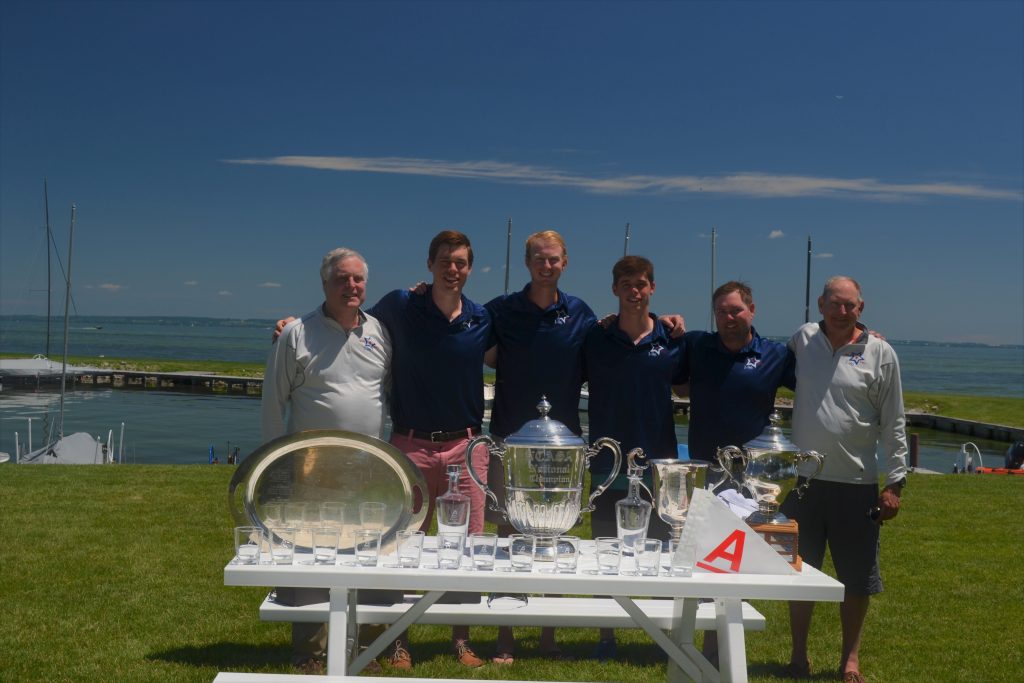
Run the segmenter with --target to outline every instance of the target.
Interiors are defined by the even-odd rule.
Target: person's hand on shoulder
[[[685,319],[680,314],[660,315],[659,319],[666,328],[672,339],[677,339],[686,333]]]
[[[295,320],[295,316],[290,316],[283,319],[278,320],[275,325],[272,335],[271,344],[275,343],[281,334],[285,326],[292,321]]]

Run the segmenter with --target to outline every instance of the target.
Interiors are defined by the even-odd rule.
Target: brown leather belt
[[[393,432],[412,438],[427,440],[436,443],[458,440],[475,436],[481,434],[481,426],[476,426],[448,432],[440,431],[432,431],[432,432],[396,427]]]

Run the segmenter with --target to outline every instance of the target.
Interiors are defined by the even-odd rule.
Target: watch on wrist
[[[902,494],[907,482],[906,475],[892,484],[890,486],[895,488],[898,495]]]

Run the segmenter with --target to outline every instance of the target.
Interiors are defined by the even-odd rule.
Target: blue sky
[[[84,315],[188,315],[248,318],[307,312],[320,300],[318,265],[323,252],[341,244],[361,251],[370,263],[369,300],[425,277],[429,237],[446,226],[465,231],[475,243],[476,263],[466,294],[482,303],[504,290],[506,220],[513,218],[511,287],[523,286],[522,240],[536,229],[555,228],[567,238],[571,260],[562,287],[603,313],[614,309],[609,269],[623,251],[625,223],[631,223],[630,253],[648,255],[656,264],[655,310],[684,314],[692,330],[709,325],[712,227],[718,229],[716,281],[741,278],[753,284],[761,334],[785,336],[803,322],[807,236],[813,237],[812,294],[830,274],[852,274],[865,286],[865,322],[895,339],[1024,344],[1024,2],[679,3],[379,2],[8,2],[0,13],[0,314],[45,313],[42,184],[48,177],[51,221],[63,254],[71,203],[77,204],[73,278],[78,312]]]

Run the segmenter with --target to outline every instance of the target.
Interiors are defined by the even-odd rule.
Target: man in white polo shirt
[[[323,257],[320,273],[325,300],[316,309],[285,327],[270,353],[265,371],[261,410],[261,432],[265,442],[284,435],[310,429],[340,429],[382,438],[387,408],[392,349],[390,337],[377,319],[360,310],[365,299],[368,268],[362,256],[353,250],[338,247]],[[307,673],[321,673],[326,652],[327,635],[325,625],[295,622],[292,629],[293,663]],[[277,588],[277,598],[285,604],[301,605],[329,600],[327,589]]]
[[[845,586],[845,598],[841,604],[842,650],[839,669],[845,683],[865,683],[859,667],[859,645],[871,595],[883,590],[878,565],[879,523],[896,516],[900,507],[900,495],[906,480],[906,453],[905,418],[898,361],[894,349],[885,341],[870,335],[859,319],[864,307],[860,285],[850,277],[830,277],[818,302],[823,321],[803,325],[790,339],[789,346],[796,356],[796,385],[792,438],[800,448],[816,450],[824,455],[824,466],[802,497],[788,495],[781,510],[799,523],[799,548],[804,561],[820,569],[827,543],[839,579]],[[790,604],[792,647],[790,671],[791,678],[810,678],[807,644],[814,602],[794,602]],[[884,487],[879,495],[879,476],[884,477]],[[800,468],[804,477],[811,473]]]

